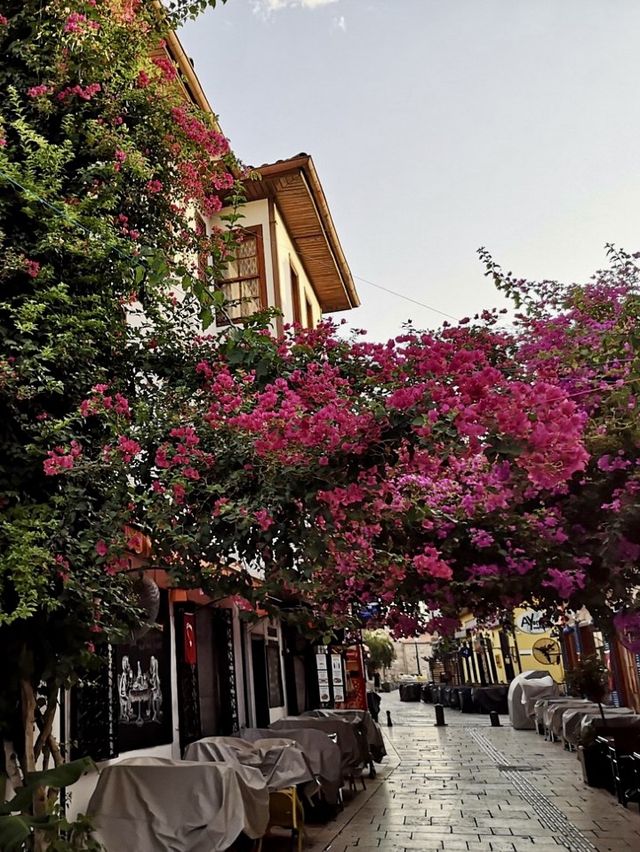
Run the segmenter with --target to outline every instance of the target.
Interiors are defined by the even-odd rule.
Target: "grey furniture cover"
[[[602,717],[599,708],[596,706],[583,709],[575,708],[566,710],[562,717],[562,738],[567,742],[573,745],[577,745],[579,741],[580,733],[583,720],[602,721]],[[622,708],[604,707],[605,720],[623,716],[634,716],[634,711],[629,708]]]
[[[342,768],[345,775],[349,775],[350,770],[360,767],[364,763],[361,741],[356,732],[353,725],[345,721],[334,718],[319,718],[308,716],[301,717],[286,717],[275,722],[270,725],[271,730],[316,729],[336,738],[338,747],[341,754]]]
[[[585,710],[598,707],[585,699],[569,698],[565,702],[549,705],[545,710],[543,714],[543,723],[546,731],[548,731],[558,738],[562,736],[562,718],[564,713],[570,709]]]
[[[192,743],[185,750],[185,759],[193,761],[213,761],[253,767],[260,770],[269,789],[277,790],[306,783],[314,780],[314,775],[303,751],[299,745],[287,739],[264,739],[252,742],[235,737],[207,737]]]
[[[586,737],[592,732],[607,736],[609,730],[624,728],[632,728],[640,731],[640,716],[634,713],[628,714],[617,714],[613,716],[609,713],[605,712],[606,726],[600,715],[596,716],[591,714],[582,717],[580,725],[579,739]]]
[[[288,729],[260,729],[246,728],[241,731],[241,738],[252,743],[266,739],[274,739],[278,740],[285,738],[299,745],[302,749],[308,761],[313,773],[320,783],[324,797],[330,803],[335,804],[339,799],[339,792],[343,783],[342,763],[339,747],[326,734],[319,730],[299,728]]]
[[[262,836],[266,830],[269,817],[269,793],[259,770],[243,766],[173,760],[165,758],[140,757],[124,760],[101,770],[97,786],[89,802],[88,813],[96,826],[95,835],[108,852],[123,852],[129,850],[140,852],[221,852],[228,849],[242,832],[254,839]]]
[[[557,697],[537,699],[534,706],[534,716],[536,723],[542,726],[544,723],[544,718],[543,718],[545,710],[549,707],[565,703],[570,699],[566,696],[557,696]]]
[[[364,733],[371,757],[377,762],[381,762],[382,758],[387,754],[380,726],[374,721],[370,712],[362,710],[343,710],[319,709],[305,712],[302,716],[310,716],[318,718],[338,718],[356,725]]]

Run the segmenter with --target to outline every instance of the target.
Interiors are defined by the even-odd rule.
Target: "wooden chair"
[[[295,787],[291,787],[269,793],[269,821],[267,829],[267,835],[273,827],[291,829],[291,850],[301,852],[302,848],[304,831],[304,815],[302,806]],[[262,852],[262,839],[259,844],[257,852]]]
[[[364,767],[359,767],[350,770],[347,779],[349,784],[350,792],[354,793],[357,792],[357,788],[356,781],[360,780],[363,790],[366,790],[366,785],[364,775]]]

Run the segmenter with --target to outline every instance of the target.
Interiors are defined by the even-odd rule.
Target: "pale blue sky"
[[[476,260],[475,249],[485,244],[504,267],[524,276],[583,280],[604,262],[604,243],[611,241],[633,250],[640,249],[640,2],[636,0],[232,0],[184,28],[181,38],[234,149],[244,162],[257,165],[306,151],[314,157],[352,272],[459,317],[500,302]],[[364,307],[343,316],[378,339],[394,335],[409,316],[422,328],[439,324],[441,316],[356,281]]]

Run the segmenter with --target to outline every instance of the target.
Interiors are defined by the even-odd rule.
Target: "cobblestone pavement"
[[[391,729],[383,728],[391,746],[384,770],[375,782],[368,782],[367,791],[358,793],[337,820],[321,828],[309,828],[306,849],[310,852],[403,852],[407,850],[443,850],[447,852],[560,852],[565,848],[577,852],[640,852],[640,815],[635,804],[625,811],[610,794],[584,786],[576,755],[565,752],[560,744],[547,743],[533,731],[514,731],[503,718],[503,727],[491,729],[488,718],[446,710],[447,728],[435,728],[433,707],[419,703],[400,703],[397,692],[383,696],[381,720],[389,709],[395,726]]]

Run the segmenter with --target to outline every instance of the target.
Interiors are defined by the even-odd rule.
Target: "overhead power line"
[[[440,315],[448,318],[458,323],[458,318],[444,311],[405,295],[399,292],[375,283],[360,276],[354,275],[354,278],[377,289],[381,290],[409,302],[429,310]]]

